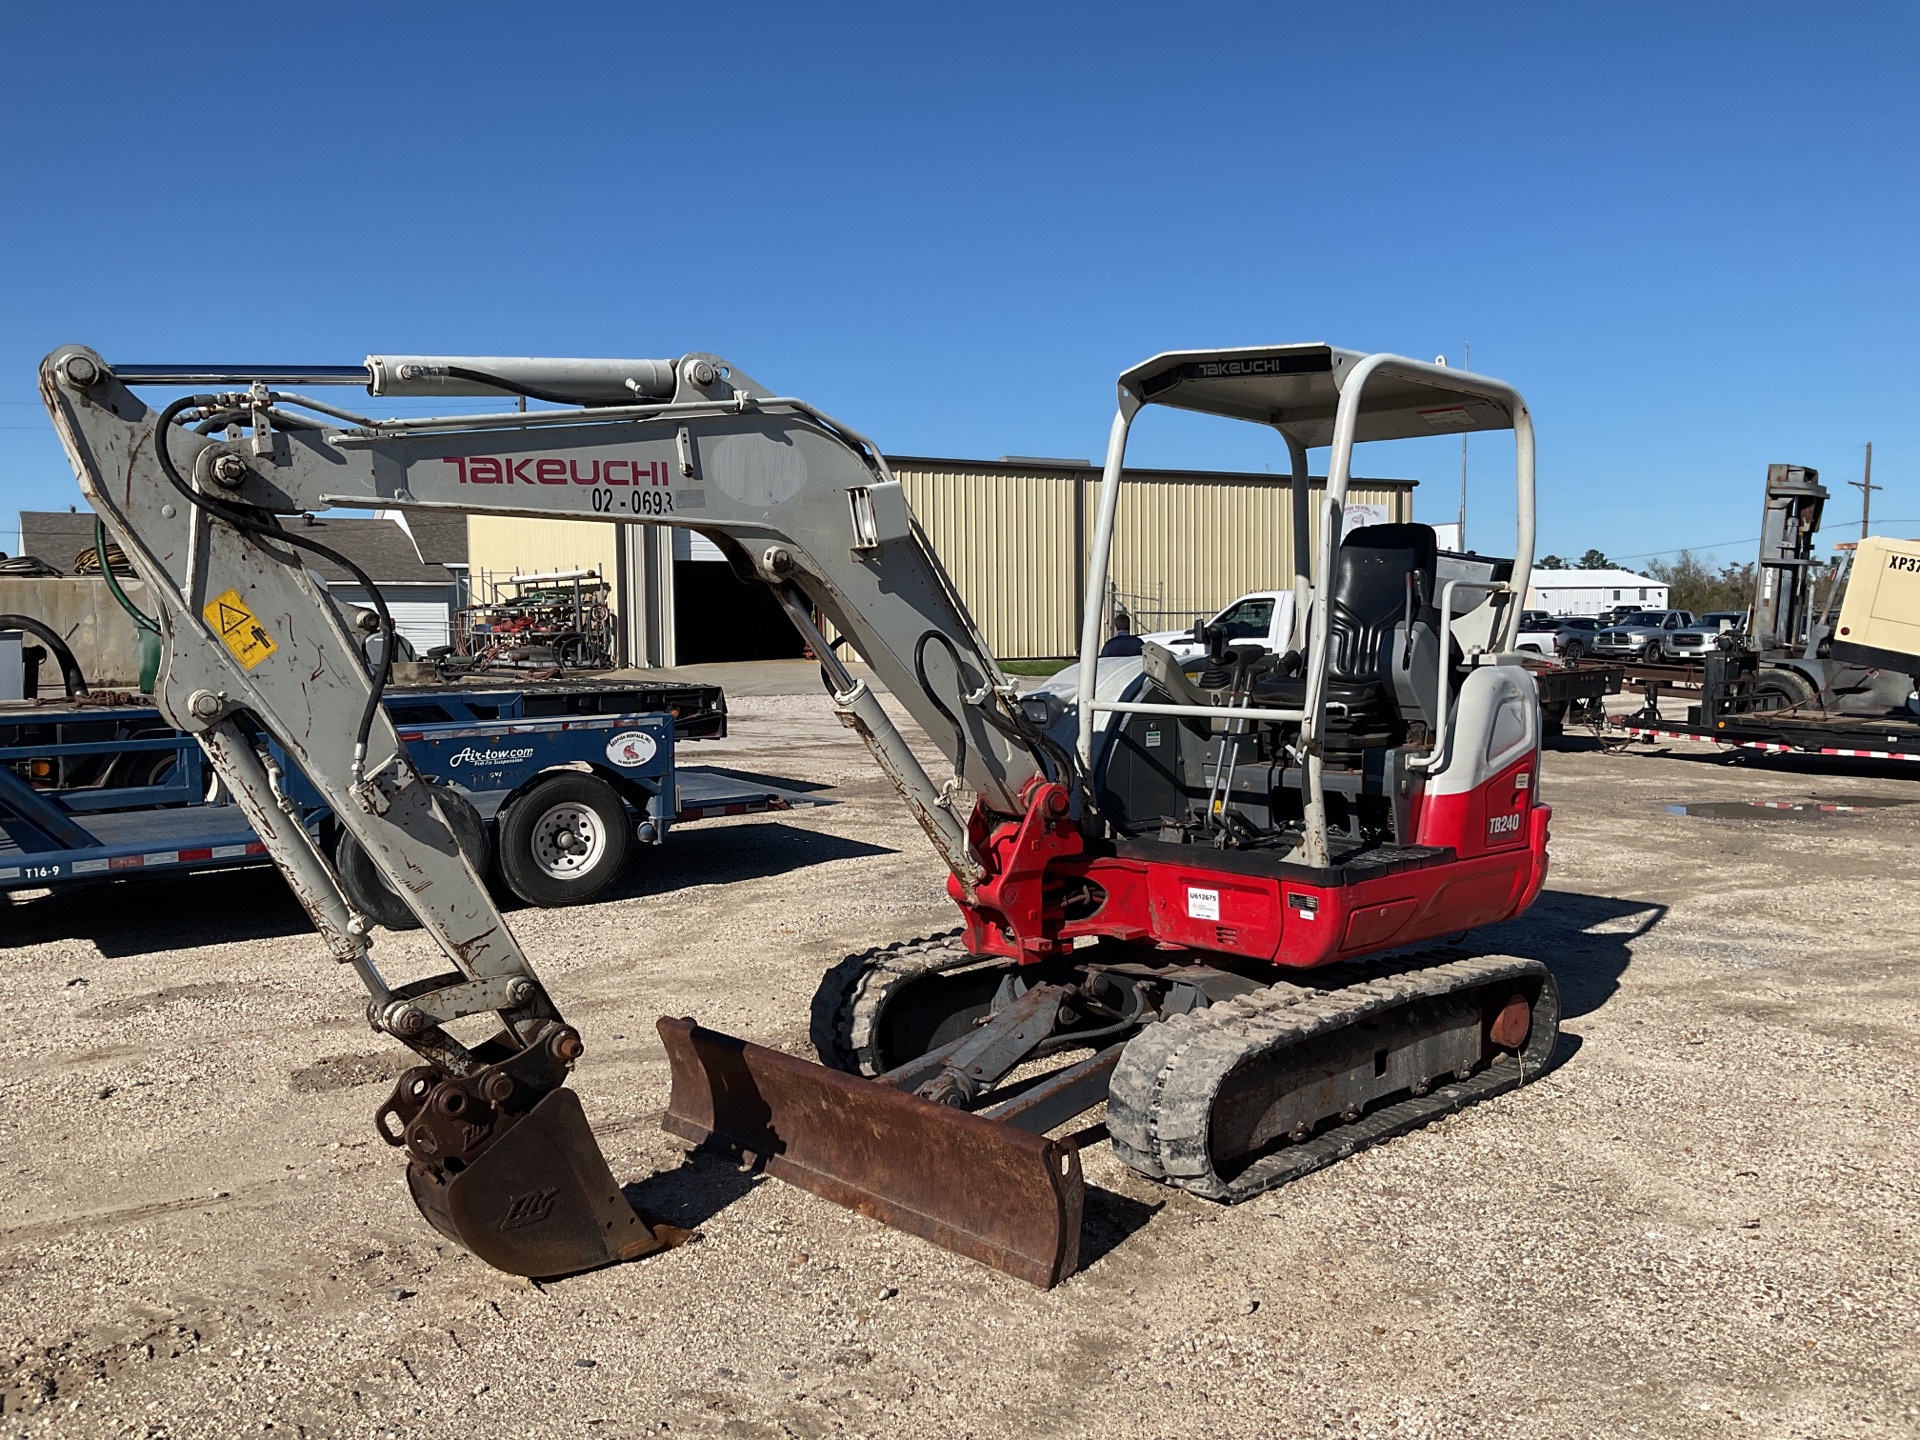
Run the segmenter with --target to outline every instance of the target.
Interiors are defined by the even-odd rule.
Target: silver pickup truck
[[[1695,623],[1691,612],[1680,610],[1641,610],[1630,613],[1614,624],[1600,630],[1594,638],[1592,652],[1596,657],[1616,659],[1632,658],[1650,662],[1659,662],[1664,654],[1666,637],[1669,633],[1690,627]]]

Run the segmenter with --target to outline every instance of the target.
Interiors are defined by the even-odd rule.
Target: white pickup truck
[[[1256,641],[1275,653],[1283,652],[1290,642],[1294,619],[1295,598],[1292,591],[1266,590],[1251,592],[1238,598],[1213,617],[1207,624],[1224,626],[1227,641]],[[1205,647],[1195,640],[1191,629],[1144,633],[1139,638],[1164,646],[1182,661],[1195,658],[1204,653]]]

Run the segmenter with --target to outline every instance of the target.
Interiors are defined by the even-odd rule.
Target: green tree
[[[1755,579],[1755,563],[1728,564],[1715,568],[1688,550],[1681,550],[1670,560],[1655,559],[1645,567],[1648,574],[1669,587],[1669,606],[1687,610],[1697,615],[1713,611],[1744,611],[1749,607]]]
[[[1556,555],[1546,555],[1536,562],[1536,568],[1546,570],[1566,570],[1571,568],[1565,559]]]
[[[1577,563],[1577,568],[1583,570],[1598,570],[1615,568],[1614,563],[1601,550],[1589,548]]]

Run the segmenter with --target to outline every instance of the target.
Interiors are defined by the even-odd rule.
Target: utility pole
[[[1461,481],[1458,526],[1457,546],[1462,553],[1466,552],[1466,529],[1468,458],[1468,436],[1463,432],[1461,451]],[[1470,342],[1463,342],[1463,371],[1470,371]]]
[[[1862,490],[1861,540],[1868,538],[1870,518],[1870,499],[1872,491],[1884,488],[1871,483],[1872,441],[1865,444],[1865,459],[1862,481],[1851,481],[1846,483]]]

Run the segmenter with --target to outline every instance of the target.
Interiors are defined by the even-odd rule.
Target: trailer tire
[[[1775,711],[1790,709],[1814,700],[1816,693],[1814,686],[1798,672],[1778,667],[1770,667],[1762,670],[1756,679],[1753,692],[1756,699],[1764,697],[1778,702],[1768,708]]]
[[[358,841],[343,828],[335,847],[334,867],[351,905],[370,920],[393,930],[420,929],[420,921],[403,898],[395,891]],[[489,842],[486,825],[470,801],[451,786],[435,784],[435,797],[462,851],[476,873],[484,877],[489,870]]]
[[[498,820],[498,857],[501,874],[509,890],[524,902],[543,908],[586,903],[598,897],[625,869],[631,845],[631,824],[625,804],[612,785],[595,775],[566,770],[537,781],[511,801]]]

